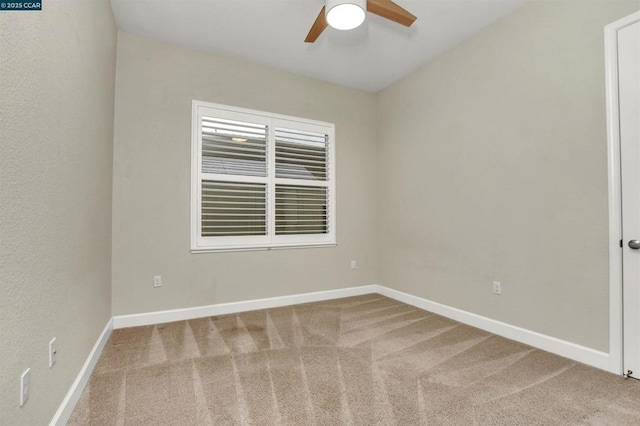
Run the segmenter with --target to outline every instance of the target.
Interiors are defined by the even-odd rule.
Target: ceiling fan
[[[314,43],[327,26],[331,25],[332,27],[343,30],[353,29],[360,25],[364,20],[365,16],[365,10],[408,27],[417,19],[414,15],[390,0],[326,0],[326,4],[321,10],[304,41],[308,43]]]

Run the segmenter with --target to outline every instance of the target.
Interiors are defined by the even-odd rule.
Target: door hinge
[[[619,243],[621,249],[623,246],[623,240],[621,239]]]

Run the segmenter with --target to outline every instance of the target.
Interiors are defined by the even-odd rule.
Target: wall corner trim
[[[234,302],[188,308],[117,316],[113,317],[113,325],[114,329],[165,323],[213,316],[293,305],[297,304],[315,302],[353,296],[376,293],[378,289],[376,285],[361,286],[301,294]]]
[[[377,292],[382,295],[437,314],[518,342],[561,356],[604,370],[617,374],[619,373],[610,369],[609,354],[593,349],[543,334],[468,312],[383,286],[378,285]]]
[[[50,422],[50,426],[62,426],[66,425],[90,378],[96,364],[110,336],[113,329],[113,319],[110,318],[88,356],[85,362],[55,414]]]

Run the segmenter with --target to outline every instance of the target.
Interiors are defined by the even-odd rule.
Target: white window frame
[[[191,180],[191,252],[196,253],[207,252],[261,250],[284,248],[333,246],[337,245],[336,236],[336,220],[335,125],[331,123],[206,102],[193,99],[192,104]],[[202,180],[207,178],[207,174],[202,172],[202,128],[201,124],[203,115],[258,124],[268,125],[267,146],[267,176],[263,177],[231,175],[227,177],[215,174],[215,180],[220,181],[262,183],[267,184],[267,236],[201,237],[201,204]],[[328,134],[328,181],[314,181],[312,185],[306,180],[275,178],[275,127],[322,133]],[[302,186],[325,187],[329,190],[327,213],[329,232],[325,234],[275,235],[275,188],[276,184]]]

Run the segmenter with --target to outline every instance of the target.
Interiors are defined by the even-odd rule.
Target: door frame
[[[617,31],[640,20],[640,10],[604,27],[605,75],[606,81],[606,107],[607,129],[609,223],[609,371],[616,374],[623,374],[623,356],[622,267],[622,250],[620,246],[622,233],[621,166],[619,116],[618,80]]]

